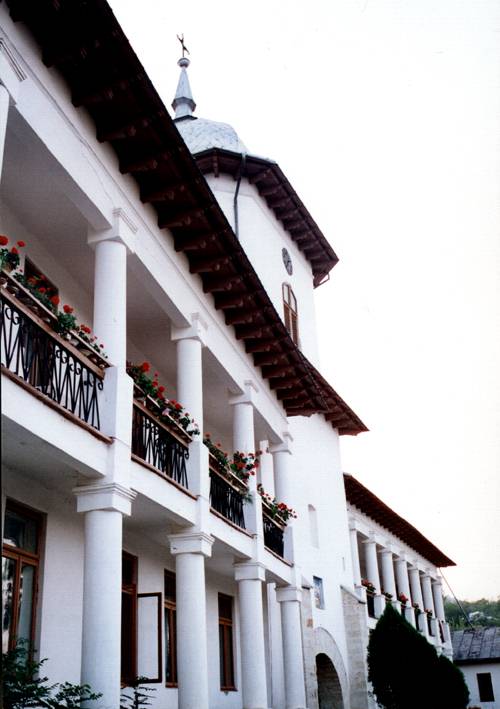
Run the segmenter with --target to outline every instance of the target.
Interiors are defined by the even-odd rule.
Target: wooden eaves
[[[241,154],[219,148],[211,148],[195,154],[195,160],[203,174],[213,173],[217,176],[222,173],[230,175],[235,178],[244,177],[254,186],[286,230],[310,264],[313,275],[313,282],[315,287],[323,283],[339,259],[309,212],[276,162],[246,153],[243,161]]]
[[[413,526],[389,507],[372,492],[351,475],[344,473],[344,483],[347,501],[376,522],[391,532],[423,557],[438,567],[456,566],[456,564],[426,538]]]
[[[241,340],[282,404],[288,416],[322,413],[341,434],[356,434],[368,429],[308,361],[293,342],[252,266],[144,69],[129,43],[107,2],[99,0],[6,0],[13,21],[23,21],[40,46],[44,63],[60,72],[70,88],[73,104],[86,109],[95,123],[97,140],[111,144],[118,159],[120,172],[134,176],[141,200],[152,205],[157,213],[159,227],[171,231],[176,251],[188,257],[190,272],[201,278],[204,291],[212,295],[215,307],[223,312],[226,323],[234,328],[236,339]]]

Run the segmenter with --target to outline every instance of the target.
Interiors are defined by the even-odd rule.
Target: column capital
[[[191,554],[198,554],[207,557],[211,556],[214,539],[211,535],[201,532],[187,532],[183,533],[169,535],[168,539],[170,543],[170,554],[175,555],[188,553]]]
[[[302,589],[299,587],[290,585],[290,586],[276,588],[276,599],[278,603],[287,602],[295,602],[302,603]]]
[[[77,512],[81,513],[98,510],[117,511],[128,516],[131,514],[131,503],[136,498],[136,493],[128,488],[118,483],[107,483],[103,484],[99,484],[79,486],[72,490],[77,499]]]
[[[229,405],[232,406],[239,404],[250,404],[255,405],[255,397],[259,390],[257,385],[254,380],[249,379],[244,381],[243,389],[243,393],[239,394],[234,394],[230,392],[228,400]]]
[[[88,246],[94,247],[99,243],[106,241],[111,241],[119,243],[123,245],[127,248],[127,253],[135,253],[135,248],[136,236],[138,228],[125,211],[121,208],[115,208],[112,213],[113,217],[111,227],[101,230],[89,229],[87,239]]]
[[[287,431],[282,432],[282,442],[269,446],[269,450],[270,454],[284,452],[292,454],[291,445],[293,441],[293,436]]]
[[[17,59],[14,52],[7,44],[5,38],[0,38],[0,86],[2,84],[9,95],[10,100],[13,104],[17,104],[20,83],[25,80],[27,76],[20,63]]]
[[[249,562],[242,562],[234,564],[235,574],[235,581],[252,580],[265,581],[265,565],[259,562],[247,561]]]
[[[200,313],[192,313],[190,317],[191,319],[191,325],[179,327],[172,325],[171,332],[171,339],[176,342],[182,340],[186,340],[186,339],[199,341],[203,347],[206,346],[206,334],[208,329],[208,325],[201,315]]]
[[[393,553],[392,549],[385,547],[384,547],[380,550],[380,554],[383,555],[389,554],[393,557]]]
[[[431,576],[431,582],[432,586],[441,587],[442,587],[442,579],[440,578],[432,578]]]

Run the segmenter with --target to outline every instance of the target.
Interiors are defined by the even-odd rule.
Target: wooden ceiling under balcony
[[[308,361],[293,342],[252,266],[160,98],[105,0],[6,0],[13,20],[24,22],[40,46],[44,63],[58,70],[70,87],[73,104],[86,109],[95,123],[97,140],[111,144],[118,158],[121,173],[133,175],[138,186],[141,200],[153,206],[157,214],[159,227],[171,231],[176,251],[187,255],[190,272],[201,278],[204,292],[212,295],[216,309],[223,311],[227,325],[234,327],[236,338],[241,340],[282,404],[288,416],[322,413],[341,434],[355,434],[367,430],[363,423]],[[326,256],[335,260],[335,253]]]

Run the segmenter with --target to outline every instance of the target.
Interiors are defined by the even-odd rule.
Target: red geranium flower
[[[66,304],[63,307],[64,312],[67,314],[71,314],[74,310],[75,309]]]
[[[163,386],[159,386],[158,388],[158,392],[161,396],[165,390],[165,387]]]
[[[4,246],[8,244],[9,240],[5,235],[0,235],[0,245]]]
[[[20,239],[17,243],[17,247],[18,246],[21,248],[25,247],[25,242],[21,240]]]
[[[147,362],[143,362],[140,366],[140,368],[142,371],[143,372],[148,372],[150,369],[150,364]]]
[[[47,292],[45,291],[48,290],[44,287],[40,287],[38,290],[39,292],[43,294]]]
[[[181,410],[183,408],[181,404],[176,402],[175,407],[177,410]]]
[[[60,301],[60,300],[59,296],[55,295],[50,298],[51,303],[56,306],[59,305]]]
[[[14,254],[18,254],[18,249],[16,247],[12,247],[10,251],[10,253]]]
[[[81,324],[80,329],[87,334],[90,334],[91,332],[91,328],[85,325],[82,325]]]

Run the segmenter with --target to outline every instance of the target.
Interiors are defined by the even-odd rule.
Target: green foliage
[[[139,709],[139,707],[149,706],[151,703],[149,693],[156,692],[155,688],[141,686],[141,682],[145,682],[148,679],[144,677],[139,677],[130,683],[130,686],[122,692],[120,704],[120,709]],[[127,693],[130,689],[132,693]]]
[[[460,605],[453,600],[446,598],[444,602],[446,618],[452,629],[461,629],[472,626],[479,627],[500,626],[500,597],[495,601],[484,599],[485,598],[474,601],[459,600]],[[469,622],[465,619],[460,606],[464,609],[463,610],[469,619]]]
[[[468,701],[468,693],[461,672],[445,658],[440,659],[434,647],[404,619],[389,603],[371,634],[368,649],[369,680],[372,684],[375,696],[379,705],[385,709],[445,709],[465,709]]]
[[[94,701],[100,698],[100,694],[93,693],[88,685],[75,685],[67,682],[48,685],[48,677],[41,675],[41,669],[46,660],[36,661],[30,658],[27,644],[20,643],[15,649],[3,654],[2,665],[3,697],[3,709],[25,709],[32,708],[55,709],[80,709],[83,702]]]
[[[440,655],[437,660],[435,685],[436,697],[436,705],[441,709],[455,709],[468,706],[469,692],[463,674],[459,668],[443,655]]]

